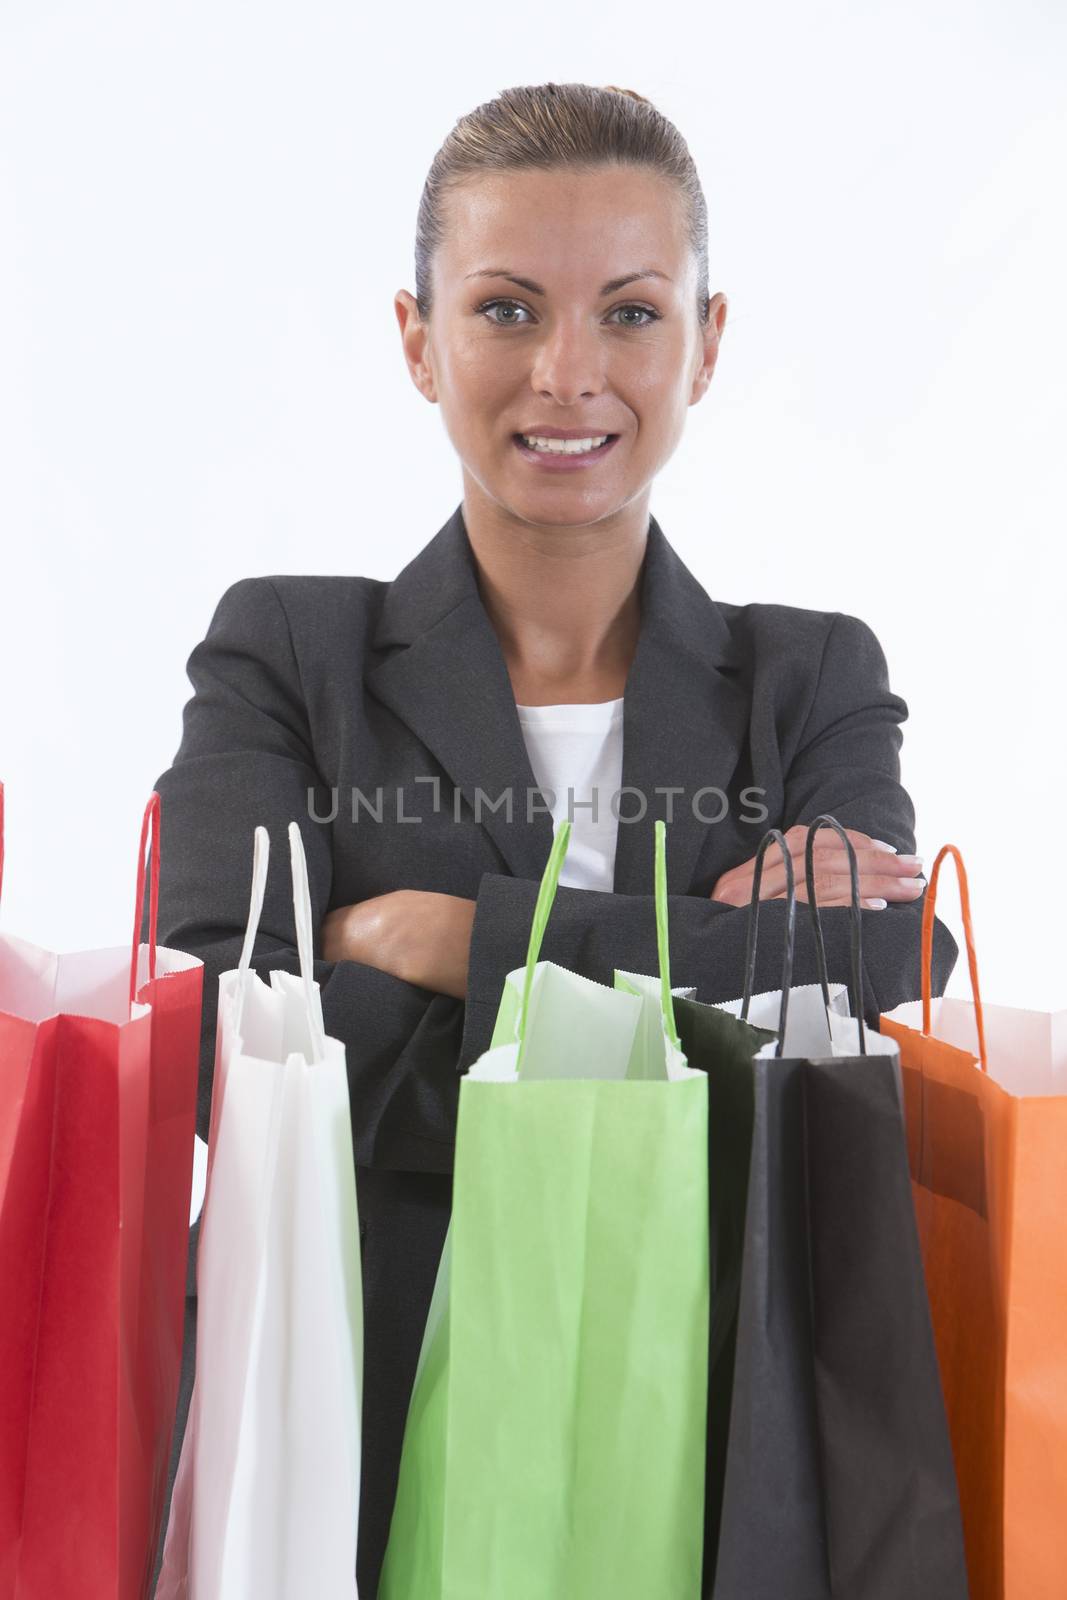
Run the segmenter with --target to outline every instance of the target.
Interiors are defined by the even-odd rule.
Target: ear
[[[707,318],[701,329],[702,349],[701,363],[694,377],[690,404],[696,403],[705,393],[711,382],[718,356],[721,337],[725,324],[727,312],[727,300],[721,292],[709,298]]]
[[[438,402],[429,352],[429,324],[421,319],[415,299],[408,291],[400,289],[394,298],[394,308],[398,321],[405,360],[413,382],[426,399],[434,403]]]

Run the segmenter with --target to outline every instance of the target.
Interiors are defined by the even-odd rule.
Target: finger
[[[861,898],[881,898],[908,901],[919,898],[926,886],[925,879],[857,871],[857,895]],[[851,876],[846,861],[835,869],[830,863],[813,874],[814,897],[818,905],[840,902],[850,903],[852,894]],[[797,884],[797,896],[806,902],[809,898],[806,878]]]
[[[915,879],[922,875],[923,858],[917,855],[892,855],[872,849],[855,850],[857,873],[860,878],[879,878],[884,881],[895,881]],[[816,871],[842,873],[847,877],[850,871],[848,852],[840,844],[837,849],[814,855],[813,865]]]
[[[818,906],[828,906],[840,903],[847,904],[851,902],[852,885],[849,874],[824,870],[814,873],[814,897]],[[803,880],[797,886],[797,898],[806,904],[810,899],[807,882]]]
[[[877,842],[852,830],[845,830],[852,844],[859,874],[879,874],[905,878],[921,875],[923,857],[913,854],[899,854],[879,848]],[[839,835],[830,830],[822,830],[814,837],[813,868],[849,873],[849,854]],[[797,848],[792,840],[790,852],[794,862],[794,871],[803,875],[806,870],[806,841]],[[780,849],[774,854],[785,879]],[[820,846],[820,838],[826,842]]]
[[[877,849],[880,854],[894,854],[892,847],[885,848],[885,841],[877,841],[860,830],[844,828],[842,831],[856,849]],[[816,853],[833,848],[844,849],[840,834],[833,828],[822,826],[813,834],[813,849]],[[794,855],[797,844],[803,857],[810,829],[810,824],[798,824],[784,831],[784,836]],[[773,843],[768,848],[768,856],[774,848]]]
[[[838,895],[828,896],[817,894],[816,903],[819,910],[850,907],[852,903],[851,893],[843,893]],[[886,897],[869,897],[859,896],[858,903],[861,909],[884,910],[888,903]],[[798,903],[808,904],[806,892],[798,890],[796,897]],[[774,899],[786,899],[784,891],[782,894],[766,897]]]
[[[920,899],[927,886],[925,878],[904,878],[857,873],[857,896],[862,906],[873,900],[889,902],[907,903]],[[814,897],[818,907],[851,904],[852,896],[851,878],[848,872],[817,872],[814,877]],[[795,885],[796,899],[804,903],[809,901],[806,879],[801,879]],[[787,888],[783,882],[781,890],[760,898],[785,898]]]
[[[874,899],[907,903],[920,899],[927,886],[925,878],[895,878],[866,874],[857,874],[857,897],[863,902]],[[834,904],[850,904],[852,896],[851,880],[847,871],[817,874],[814,881],[816,903],[820,906]],[[797,898],[807,903],[809,899],[806,882],[797,884]]]
[[[886,882],[896,887],[899,883],[912,880],[904,874],[913,875],[919,871],[918,866],[906,868],[902,872],[894,871],[890,864],[898,859],[881,852],[857,853],[857,879],[859,895],[882,896]],[[813,857],[812,870],[816,899],[821,903],[829,893],[840,892],[826,887],[832,883],[845,886],[844,893],[850,894],[850,867],[847,854],[840,846],[836,851],[816,852]],[[786,867],[779,852],[775,861],[769,865],[765,860],[760,885],[760,898],[774,898],[787,891]],[[798,858],[791,854],[794,884],[799,898],[806,898],[807,864],[802,853]],[[750,898],[755,877],[754,869],[747,874],[748,893]]]
[[[880,897],[903,902],[910,902],[920,898],[927,886],[927,879],[922,875],[904,877],[876,874],[863,874],[859,876],[860,894],[867,896]]]

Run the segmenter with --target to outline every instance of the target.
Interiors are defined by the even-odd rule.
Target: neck
[[[622,697],[640,630],[639,586],[648,533],[647,495],[614,518],[584,526],[542,526],[519,521],[495,504],[466,495],[462,512],[478,570],[479,593],[502,649],[517,702],[525,704],[588,703]]]

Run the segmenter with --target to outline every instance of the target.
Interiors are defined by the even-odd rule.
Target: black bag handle
[[[786,873],[787,887],[786,935],[783,962],[776,1057],[782,1056],[785,1035],[789,995],[791,987],[795,933],[796,902],[794,873],[791,858],[782,832],[772,827],[762,838],[756,854],[752,894],[750,901],[746,935],[745,973],[741,1021],[747,1021],[755,968],[759,910],[759,893],[765,852],[770,843],[777,842],[781,850]]]
[[[851,897],[850,901],[852,1005],[857,1021],[859,1037],[859,1056],[866,1056],[866,1051],[862,1007],[862,989],[861,914],[859,901],[857,865],[854,848],[845,831],[837,820],[829,814],[822,814],[809,825],[805,854],[805,873],[807,894],[814,930],[819,977],[826,1006],[830,1006],[825,950],[818,907],[814,888],[813,855],[815,834],[821,826],[831,826],[845,842],[849,861]]]

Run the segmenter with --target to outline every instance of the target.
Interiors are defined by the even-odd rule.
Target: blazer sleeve
[[[890,690],[885,655],[872,629],[860,619],[838,612],[828,630],[814,698],[785,775],[782,831],[828,812],[842,824],[893,844],[900,853],[915,853],[914,809],[900,779],[901,724],[907,717],[907,704]],[[541,956],[610,985],[614,968],[654,974],[658,966],[653,898],[560,886],[557,891],[541,945]],[[505,975],[524,963],[538,884],[489,872],[481,878],[472,933],[466,1019],[459,1067],[464,1070],[485,1046],[491,1033]],[[699,895],[668,896],[669,946],[672,984],[695,987],[698,1000],[709,1002],[738,998],[743,992],[748,907],[735,907]],[[924,892],[914,902],[861,910],[863,1010],[868,1025],[898,1004],[921,996],[920,951]],[[787,907],[784,898],[760,901],[754,994],[780,988]],[[851,982],[850,908],[833,906],[820,910],[829,981]],[[797,900],[792,984],[798,986],[819,981],[809,906]],[[942,995],[959,951],[949,928],[935,918],[932,960],[932,993]]]
[[[184,708],[182,741],[171,766],[155,783],[161,797],[158,941],[198,956],[205,964],[197,1130],[206,1141],[210,1122],[219,974],[237,966],[248,917],[255,825],[267,826],[271,849],[264,903],[251,964],[264,979],[274,967],[298,974],[287,829],[291,819],[299,823],[304,841],[316,938],[332,892],[332,855],[329,827],[312,819],[330,814],[329,792],[314,762],[306,707],[285,614],[270,578],[248,578],[233,584],[220,599],[205,638],[193,650],[186,667],[194,693]],[[355,1159],[359,1166],[446,1173],[451,1171],[459,1086],[456,1071],[465,1005],[352,960],[314,961],[314,978],[319,983],[326,1032],[345,1043]],[[146,885],[141,937],[147,940],[148,890]]]

